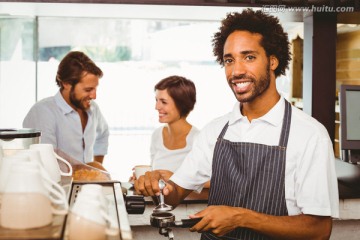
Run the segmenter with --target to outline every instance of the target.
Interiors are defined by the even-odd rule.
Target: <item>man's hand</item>
[[[88,165],[95,168],[105,171],[107,171],[103,166],[102,164],[96,161],[92,161],[94,162],[90,162],[86,164]]]
[[[169,171],[155,170],[153,171],[146,172],[146,174],[141,176],[137,179],[134,182],[134,187],[136,192],[145,196],[152,196],[159,195],[160,193],[159,184],[159,180],[162,179],[166,180],[166,178],[168,178],[173,174],[169,175]],[[165,188],[163,190],[163,194],[166,195],[173,191],[174,187],[167,183]]]
[[[191,218],[197,218],[201,217],[203,219],[190,229],[190,231],[195,232],[203,232],[210,231],[218,236],[222,236],[238,227],[235,223],[235,219],[241,216],[241,211],[247,211],[244,209],[236,207],[224,206],[210,206],[205,209],[193,215],[188,216]]]
[[[97,155],[99,156],[94,156],[94,162],[99,162],[97,163],[103,164],[104,158],[104,156],[102,155]]]
[[[165,196],[165,202],[175,208],[184,198],[192,192],[192,190],[185,189],[177,185],[171,181],[166,181],[166,179],[169,179],[172,174],[172,172],[164,170],[155,170],[151,171],[145,173],[145,175],[140,176],[138,180],[137,178],[134,183],[134,187],[137,194],[141,194],[145,196],[156,196],[160,195],[159,182],[160,178],[161,179],[165,180],[166,185],[162,192]]]

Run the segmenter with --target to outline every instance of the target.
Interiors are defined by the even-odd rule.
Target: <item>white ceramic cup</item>
[[[12,155],[10,156],[5,156],[3,157],[0,169],[0,193],[4,192],[7,181],[8,183],[8,178],[11,173],[11,169],[13,164],[27,162],[29,161],[29,158],[25,156],[16,156]]]
[[[23,192],[36,192],[39,187],[41,188],[44,187],[44,191],[42,193],[49,197],[52,203],[63,206],[63,210],[59,211],[59,214],[66,214],[68,210],[69,206],[67,200],[67,196],[65,190],[57,183],[52,180],[41,165],[37,162],[27,161],[27,156],[20,156],[12,155],[14,156],[5,157],[5,163],[7,163],[1,173],[7,172],[9,174],[3,174],[7,177],[4,179],[5,184],[1,185],[2,189],[0,189],[0,192],[5,193],[10,191]],[[29,171],[35,172],[42,181],[43,187],[42,185],[28,187],[25,181],[19,183],[16,181],[12,181],[10,180],[13,174],[17,174],[20,172],[29,173]]]
[[[68,233],[68,239],[71,240],[104,240],[108,239],[107,236],[118,236],[119,234],[119,230],[114,228],[107,228],[106,226],[87,219],[74,213],[70,213],[68,217],[69,218]]]
[[[2,202],[0,212],[0,223],[2,227],[13,229],[28,229],[42,227],[52,223],[52,214],[61,214],[63,215],[67,213],[67,199],[52,188],[44,182],[37,164],[33,162],[23,162],[21,163],[14,163],[11,168],[11,172],[8,178],[2,197]],[[53,207],[50,194],[56,195],[59,199],[62,199],[63,210],[59,210]]]
[[[13,155],[4,157],[1,169],[0,170],[0,193],[5,192],[5,188],[7,184],[12,184],[9,181],[9,177],[12,173],[14,168],[18,169],[18,170],[22,169],[23,171],[30,170],[34,170],[38,172],[42,179],[45,186],[48,191],[48,195],[53,203],[63,205],[66,211],[68,210],[68,204],[66,200],[66,195],[65,191],[59,184],[52,180],[42,165],[38,155],[39,153],[35,150],[24,150]]]
[[[30,162],[31,161],[36,162],[40,164],[43,168],[44,166],[41,160],[40,151],[35,149],[25,149],[20,151],[19,151],[14,154],[13,156],[28,156]]]
[[[140,176],[145,175],[146,172],[148,171],[152,171],[152,167],[149,165],[136,165],[134,168],[135,177],[138,179]]]
[[[70,240],[105,240],[107,236],[117,236],[119,233],[119,229],[113,228],[108,228],[112,220],[110,216],[106,213],[101,204],[98,200],[91,199],[77,198],[73,206],[69,215],[69,232],[68,232]]]
[[[77,201],[80,199],[84,198],[85,199],[92,199],[100,202],[101,206],[106,210],[107,206],[107,201],[103,192],[103,187],[99,184],[85,184],[81,186],[81,189],[77,196]]]
[[[31,144],[29,149],[34,149],[39,151],[40,153],[41,160],[46,170],[52,179],[56,182],[60,182],[61,180],[61,176],[72,176],[72,167],[69,162],[64,159],[56,154],[54,151],[53,145],[51,144]],[[69,169],[69,173],[62,172],[57,161],[58,160],[59,160],[63,162],[67,165]]]

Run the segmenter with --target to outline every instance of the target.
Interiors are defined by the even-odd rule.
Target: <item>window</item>
[[[36,63],[34,59],[35,26],[35,22],[34,18],[24,18],[0,17],[0,128],[8,128],[21,126],[23,118],[27,111],[35,101],[36,87],[35,81],[36,75]]]
[[[36,9],[40,16],[29,18],[0,19],[1,34],[0,91],[0,127],[21,127],[22,120],[34,102],[53,95],[59,90],[54,80],[59,62],[69,50],[82,50],[100,66],[104,73],[99,86],[96,100],[108,122],[111,129],[109,152],[105,158],[104,165],[116,180],[127,181],[131,174],[132,166],[139,164],[146,164],[150,162],[149,150],[151,133],[159,125],[155,104],[154,85],[163,78],[172,75],[182,75],[194,81],[197,89],[197,102],[194,110],[188,117],[189,122],[201,129],[207,122],[231,110],[236,100],[226,82],[223,68],[216,63],[212,53],[211,37],[219,26],[219,19],[231,10],[225,8],[187,7],[187,8],[163,6],[150,6],[139,11],[138,6],[124,6],[132,9],[125,11],[138,13],[137,17],[145,16],[143,19],[111,16],[121,11],[115,5],[102,5],[110,8],[102,9],[109,17],[98,16],[98,5],[80,5],[79,12],[94,15],[77,17],[67,16],[54,16],[54,9]],[[287,78],[281,78],[279,84],[284,88],[280,91],[286,96],[290,83]],[[149,13],[155,11],[164,7],[170,17],[164,17],[161,13],[148,17]],[[17,38],[13,37],[13,29],[19,31]],[[71,4],[71,10],[76,9],[77,4]],[[192,20],[182,19],[191,14]],[[207,18],[201,19],[200,14],[204,15],[204,10]],[[60,7],[65,5],[46,5]],[[9,48],[14,50],[8,54]],[[8,22],[14,22],[11,27]],[[32,56],[37,56],[36,62]]]
[[[159,124],[155,104],[154,85],[163,78],[172,75],[182,75],[194,81],[198,90],[196,109],[189,115],[189,122],[200,128],[211,119],[230,110],[234,101],[233,96],[226,83],[223,70],[215,61],[212,55],[211,42],[211,36],[218,26],[218,22],[208,22],[149,20],[70,18],[59,18],[39,17],[39,52],[38,75],[38,99],[54,95],[58,89],[55,83],[56,70],[60,60],[70,50],[80,50],[86,52],[102,69],[105,75],[100,81],[96,100],[99,105],[111,128],[111,134],[109,152],[105,159],[104,166],[118,179],[125,181],[131,174],[132,167],[137,164],[146,164],[150,162],[149,150],[151,133]]]

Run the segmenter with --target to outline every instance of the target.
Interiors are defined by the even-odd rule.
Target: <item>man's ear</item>
[[[70,90],[72,86],[71,84],[66,82],[62,82],[63,89],[68,90]]]
[[[271,55],[270,58],[270,69],[274,71],[275,71],[279,64],[278,58],[274,55]]]

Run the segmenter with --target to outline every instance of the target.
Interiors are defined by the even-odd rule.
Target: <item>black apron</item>
[[[215,146],[212,167],[212,173],[209,196],[209,205],[223,205],[246,208],[262,213],[277,216],[288,216],[285,198],[285,173],[286,151],[291,120],[291,105],[285,99],[285,108],[281,134],[279,142],[279,146],[271,146],[260,144],[244,142],[232,142],[223,138],[228,128],[228,122],[224,127],[219,136]],[[226,239],[257,240],[269,239],[267,236],[245,228],[238,228],[219,238],[210,232],[202,233],[201,240]]]

